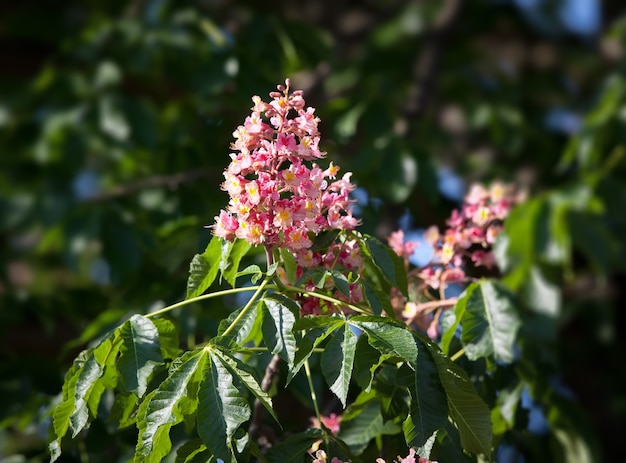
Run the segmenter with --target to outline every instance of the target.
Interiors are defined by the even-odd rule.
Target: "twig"
[[[257,443],[261,449],[265,448],[266,449],[271,447],[275,441],[274,431],[269,427],[263,424],[263,412],[264,406],[257,398],[254,403],[252,424],[249,431],[251,435],[257,434]],[[276,353],[270,361],[266,368],[264,376],[261,382],[261,387],[263,391],[268,392],[274,379],[279,371],[280,356]]]
[[[408,101],[404,114],[409,120],[423,115],[435,92],[443,55],[451,32],[466,0],[446,0],[443,5],[442,9],[430,32],[430,37],[418,59],[415,68],[415,76],[418,86],[417,94]]]
[[[98,202],[132,195],[144,189],[158,187],[167,187],[171,189],[175,189],[182,184],[193,182],[201,178],[217,178],[214,174],[213,169],[200,169],[168,175],[157,175],[128,184],[118,186],[110,190],[98,193],[85,199],[85,202]]]

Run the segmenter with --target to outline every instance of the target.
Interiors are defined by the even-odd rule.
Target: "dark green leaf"
[[[272,405],[272,401],[267,392],[263,390],[254,375],[253,369],[248,365],[236,357],[229,353],[215,348],[213,355],[219,358],[230,373],[234,377],[254,395],[278,424],[278,419],[275,413]]]
[[[312,446],[316,442],[324,437],[324,431],[317,428],[313,428],[301,433],[290,436],[285,440],[277,445],[271,448],[266,457],[270,463],[297,463],[310,462],[311,460],[307,452]]]
[[[374,438],[383,434],[393,434],[397,433],[401,430],[399,426],[390,422],[385,422],[382,416],[379,402],[375,400],[370,402],[351,420],[342,420],[341,426],[338,437],[346,443],[354,454],[358,454],[362,452],[369,442]]]
[[[359,328],[366,334],[371,345],[383,354],[389,354],[404,359],[414,369],[418,352],[416,344],[409,328],[405,325],[384,317],[357,316],[350,319],[350,323]]]
[[[397,254],[374,237],[367,235],[365,237],[365,243],[369,251],[374,263],[380,270],[382,274],[390,284],[398,289],[406,296],[408,293],[408,282],[404,264]]]
[[[346,400],[350,384],[355,356],[357,337],[348,324],[344,324],[344,328],[336,331],[325,348],[321,358],[321,362],[322,372],[330,388],[340,400],[345,409],[346,404]]]
[[[169,320],[162,318],[150,319],[157,329],[162,358],[173,359],[180,355],[181,351],[179,343],[179,336],[175,325]]]
[[[462,445],[464,449],[475,454],[491,455],[492,431],[489,408],[479,396],[464,370],[457,365],[444,355],[439,348],[428,339],[421,335],[420,344],[427,347],[437,368],[440,382],[446,394],[450,416],[458,429]]]
[[[441,385],[437,368],[428,349],[420,345],[416,368],[411,376],[409,391],[411,395],[410,411],[409,415],[403,424],[403,430],[407,444],[412,447],[421,449],[420,456],[429,458],[428,446],[432,446],[433,437],[439,429],[443,428],[447,420],[448,412],[448,406],[445,393]]]
[[[330,231],[326,231],[319,234],[313,239],[313,243],[310,249],[313,252],[322,251],[326,249],[335,241],[338,236],[340,232],[337,230],[332,230]]]
[[[329,323],[321,324],[319,329],[315,329],[308,331],[301,341],[299,346],[295,354],[294,363],[293,367],[289,369],[286,383],[289,384],[312,354],[313,350],[317,347],[332,333],[337,329],[344,325],[345,321],[341,319],[338,320],[336,317],[327,317],[332,318],[334,323],[330,324]],[[324,316],[320,316],[319,318],[326,317]]]
[[[375,286],[370,284],[363,280],[361,280],[361,284],[365,298],[366,299],[374,314],[378,316],[382,315],[382,312],[395,319],[395,314],[391,305],[389,294],[384,292]]]
[[[196,438],[186,442],[177,449],[175,463],[207,463],[215,461],[215,457],[210,453],[200,438]]]
[[[461,339],[468,357],[472,360],[479,358],[492,356],[496,361],[511,362],[513,358],[513,348],[516,342],[517,332],[521,322],[511,295],[503,286],[492,280],[482,280],[469,286],[455,306],[455,314],[462,327]]]

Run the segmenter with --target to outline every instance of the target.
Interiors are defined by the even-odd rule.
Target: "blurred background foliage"
[[[253,94],[264,97],[288,76],[321,118],[322,148],[358,183],[363,229],[382,238],[401,225],[408,231],[443,222],[471,182],[502,179],[526,188],[531,199],[513,213],[500,247],[507,285],[516,290],[534,316],[522,335],[537,351],[521,363],[532,406],[521,407],[517,413],[540,414],[539,425],[523,430],[500,430],[500,438],[512,445],[501,461],[602,461],[623,450],[620,438],[626,415],[626,379],[621,375],[625,336],[623,307],[626,283],[626,17],[620,0],[477,0],[251,1],[218,0],[54,1],[24,0],[0,5],[0,437],[0,458],[4,461],[45,461],[50,404],[58,399],[63,375],[77,351],[128,315],[155,310],[184,298],[189,260],[209,242],[208,225],[227,199],[219,189],[233,131],[248,114]],[[175,315],[182,337],[189,346],[212,334],[233,301],[207,303]],[[123,445],[114,447],[106,423],[95,422],[87,439],[62,458],[101,461],[125,460]],[[114,438],[131,446],[133,441],[122,433]]]

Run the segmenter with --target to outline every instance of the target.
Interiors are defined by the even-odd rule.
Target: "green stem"
[[[453,362],[457,360],[465,354],[465,350],[466,349],[462,348],[461,349],[451,356],[450,359]]]
[[[303,296],[313,297],[330,302],[336,305],[345,306],[358,313],[365,314],[369,315],[370,313],[366,310],[360,307],[355,305],[325,294],[306,290],[292,286],[287,285],[283,288],[285,291],[301,293]]]
[[[193,298],[184,300],[154,312],[144,315],[148,318],[151,318],[157,316],[188,304],[215,297],[238,293],[242,292],[246,292],[258,290],[259,286],[252,286],[250,287],[234,288],[201,295]]]
[[[262,284],[258,286],[255,292],[242,310],[239,314],[231,324],[224,332],[222,335],[225,337],[232,331],[241,319],[245,316],[247,312],[257,299],[258,297],[268,284],[271,280],[268,276],[262,283]]]
[[[321,416],[318,405],[311,372],[308,359],[307,357],[304,364],[307,381],[310,389],[311,397],[313,404],[315,413],[319,423],[321,424]]]

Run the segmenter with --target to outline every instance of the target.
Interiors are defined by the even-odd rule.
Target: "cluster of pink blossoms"
[[[328,416],[321,416],[320,419],[324,426],[334,435],[339,433],[342,416],[332,413]],[[394,463],[438,463],[435,461],[431,461],[425,458],[418,456],[416,459],[415,450],[411,448],[407,457],[403,458],[398,456]],[[323,450],[319,449],[319,445],[323,442],[321,440],[316,442],[310,450],[309,450],[311,454],[315,452],[312,463],[329,463],[327,453]],[[311,420],[311,427],[316,428],[321,428],[319,420],[314,416]],[[350,462],[345,462],[334,456],[330,461],[330,463],[348,463]],[[387,463],[383,458],[378,458],[375,463]]]
[[[416,456],[415,450],[411,448],[409,451],[409,455],[403,458],[398,456],[394,463],[437,463],[436,461],[432,461],[422,457]],[[312,463],[328,463],[328,458],[326,454],[323,450],[318,450],[315,455]],[[333,457],[330,463],[350,463],[348,462],[344,462],[337,457]],[[377,458],[376,463],[387,463],[383,458]]]
[[[287,78],[285,86],[279,85],[277,92],[270,93],[272,101],[265,103],[257,96],[253,97],[252,113],[233,134],[235,140],[230,147],[237,152],[229,154],[232,160],[224,174],[225,180],[222,184],[222,189],[228,192],[230,199],[227,209],[221,211],[212,228],[214,234],[227,240],[241,238],[254,245],[262,244],[268,249],[284,247],[301,258],[312,245],[311,236],[327,230],[337,229],[348,230],[354,229],[359,222],[353,216],[349,194],[355,187],[350,182],[351,173],[347,173],[341,178],[337,178],[339,167],[331,164],[324,170],[311,161],[325,157],[318,147],[320,139],[318,129],[319,118],[314,115],[314,108],[306,107],[302,91],[289,92],[290,83]]]
[[[523,195],[515,191],[512,185],[495,182],[488,189],[480,184],[474,184],[465,197],[460,211],[455,208],[447,221],[448,227],[442,234],[436,226],[429,227],[424,234],[424,240],[434,248],[432,264],[421,270],[420,276],[431,288],[436,289],[447,282],[464,280],[466,275],[462,265],[468,258],[474,267],[484,267],[491,270],[496,264],[492,247],[503,226],[503,222],[513,206],[521,200]]]
[[[502,229],[504,220],[513,206],[523,200],[524,194],[516,191],[512,185],[495,182],[488,188],[480,184],[474,184],[465,197],[461,209],[453,210],[447,222],[447,227],[442,233],[437,226],[430,226],[424,234],[425,241],[433,247],[434,253],[430,263],[414,271],[420,284],[418,288],[419,299],[432,299],[431,290],[439,291],[440,301],[434,300],[423,302],[407,302],[397,293],[392,294],[392,304],[408,323],[414,322],[421,328],[426,330],[430,337],[435,338],[438,334],[438,316],[443,308],[453,306],[456,300],[444,300],[444,291],[448,283],[465,281],[469,279],[467,273],[469,269],[481,267],[487,270],[494,269],[496,264],[492,248],[496,238]],[[387,240],[391,248],[408,263],[408,258],[414,253],[414,243],[404,241],[404,233],[400,230],[391,234]]]
[[[352,200],[348,197],[355,187],[350,181],[351,172],[337,178],[340,168],[332,163],[324,170],[313,161],[326,156],[319,148],[320,135],[318,129],[319,118],[314,115],[314,108],[306,107],[302,91],[289,91],[290,82],[287,78],[285,86],[279,85],[276,92],[269,93],[272,101],[265,103],[257,96],[253,97],[252,113],[233,134],[235,140],[232,144],[231,162],[225,172],[222,187],[230,196],[228,208],[215,217],[214,234],[227,240],[243,239],[254,245],[263,245],[269,250],[282,247],[294,254],[298,266],[296,277],[300,278],[309,268],[322,267],[330,270],[338,268],[359,273],[364,265],[357,242],[344,237],[321,251],[312,252],[312,237],[322,232],[333,230],[352,230],[360,223],[352,214]],[[317,298],[305,298],[301,301],[303,314],[319,314],[334,308],[323,303]],[[338,291],[333,295],[338,299],[353,303],[363,301],[359,285],[351,284],[349,297]],[[310,282],[304,286],[306,290],[316,290],[315,285]]]

